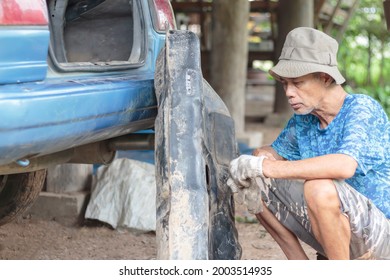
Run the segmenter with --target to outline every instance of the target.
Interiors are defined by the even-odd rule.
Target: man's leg
[[[293,237],[289,236],[288,232],[310,246],[322,255],[331,258],[347,258],[347,254],[350,259],[390,259],[390,222],[380,210],[368,199],[356,191],[344,181],[318,180],[304,182],[295,180],[271,179],[269,183],[263,182],[266,190],[262,195],[262,199],[267,208],[256,216],[275,239],[289,257],[302,256],[297,248]],[[338,234],[341,238],[342,247],[330,245],[329,236],[335,229],[335,223],[338,227]],[[325,229],[326,221],[321,215],[328,214],[329,209],[337,219],[331,221],[330,231]],[[343,256],[333,254],[332,246],[338,250],[342,248]],[[348,244],[349,252],[345,253],[346,244]],[[326,253],[321,243],[328,247]],[[306,199],[311,201],[308,207]],[[286,242],[291,244],[286,246]]]
[[[341,210],[345,216],[349,217],[349,224],[351,231],[350,254],[350,259],[385,259],[390,260],[390,222],[382,212],[368,199],[354,189],[344,181],[333,180],[333,182],[336,187],[341,204]]]
[[[310,219],[314,235],[323,248],[326,254],[329,259],[343,259],[348,260],[350,259],[349,248],[351,236],[351,232],[348,218],[340,211],[340,200],[334,184],[332,180],[311,180],[304,183],[304,193],[307,205],[308,214]]]
[[[271,179],[270,181],[263,181],[264,187],[263,186],[262,198],[265,206],[262,212],[255,215],[259,221],[275,240],[281,248],[288,259],[309,259],[301,246],[300,240],[304,242],[320,253],[324,254],[322,247],[315,238],[311,230],[311,226],[306,208],[306,203],[304,199],[304,182],[296,180]]]
[[[280,223],[272,213],[265,207],[264,207],[262,212],[255,215],[259,221],[263,226],[270,234],[273,238],[278,244],[286,256],[290,260],[308,260],[308,258],[302,247],[295,234],[294,234]]]

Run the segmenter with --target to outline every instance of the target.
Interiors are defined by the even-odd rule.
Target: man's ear
[[[335,79],[334,81],[333,77],[326,73],[320,73],[320,80],[324,82],[325,86],[327,86],[327,87],[335,83]]]

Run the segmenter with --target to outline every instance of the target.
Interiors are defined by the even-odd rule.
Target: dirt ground
[[[15,221],[0,227],[0,259],[27,260],[57,259],[62,260],[145,260],[156,259],[156,236],[154,232],[140,234],[124,230],[114,230],[102,224],[88,221],[79,226],[67,226],[56,221],[45,220],[32,217],[21,217]],[[238,220],[236,224],[239,236],[239,242],[243,249],[242,260],[282,260],[286,259],[282,251],[260,224],[247,214],[245,208],[238,206],[236,212]],[[270,143],[277,135],[279,129],[247,125],[249,130],[264,131],[263,144]],[[304,244],[304,248],[310,259],[315,259],[315,252]]]
[[[154,232],[144,233],[137,233],[126,230],[114,230],[102,224],[94,222],[87,222],[79,226],[67,226],[55,221],[51,221],[28,217],[22,217],[13,222],[0,227],[0,260],[149,260],[156,259],[156,236]],[[286,260],[285,256],[278,246],[260,224],[254,221],[247,216],[242,214],[246,210],[242,209],[238,215],[239,221],[244,219],[248,222],[237,222],[236,226],[239,234],[239,242],[242,247],[242,260]],[[315,252],[310,248],[304,247],[310,259],[315,259]]]

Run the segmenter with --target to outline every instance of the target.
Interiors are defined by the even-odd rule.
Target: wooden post
[[[288,32],[297,27],[303,26],[312,27],[314,26],[314,0],[280,0],[279,2],[278,21],[278,29],[277,36],[275,44],[275,64],[276,64],[280,55],[286,36]],[[274,113],[281,115],[286,115],[292,113],[291,109],[287,101],[283,87],[278,82],[275,89],[275,96]]]
[[[247,25],[249,18],[249,1],[245,0],[213,0],[212,13],[213,19],[211,61],[210,73],[211,77],[210,83],[213,88],[220,96],[226,105],[235,123],[236,132],[240,133],[244,131],[245,123],[245,93],[248,53]]]

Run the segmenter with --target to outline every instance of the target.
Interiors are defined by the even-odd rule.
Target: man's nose
[[[295,95],[295,90],[294,86],[290,83],[286,83],[284,86],[286,96],[289,97],[291,97]]]

